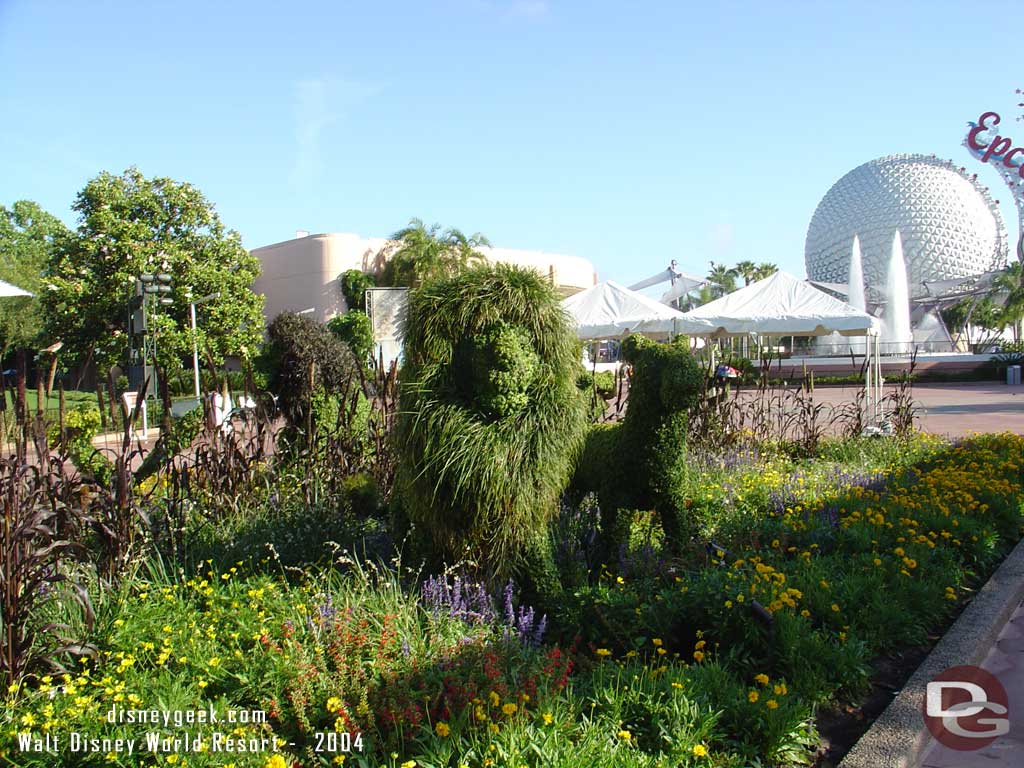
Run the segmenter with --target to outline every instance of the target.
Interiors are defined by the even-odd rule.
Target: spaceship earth
[[[878,300],[885,284],[893,237],[898,229],[902,240],[911,296],[927,295],[923,282],[967,277],[1005,266],[1008,234],[996,203],[971,174],[944,159],[917,154],[903,154],[878,158],[857,167],[836,182],[817,206],[809,225],[805,245],[805,263],[809,280],[847,284],[854,235],[860,236],[865,285],[869,299]]]

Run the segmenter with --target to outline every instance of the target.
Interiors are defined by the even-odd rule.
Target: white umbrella
[[[4,281],[0,279],[0,297],[8,297],[33,296],[33,294],[18,287]]]

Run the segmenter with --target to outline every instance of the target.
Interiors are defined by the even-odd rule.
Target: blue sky
[[[548,0],[440,0],[403,3],[61,2],[0,0],[0,204],[30,198],[71,224],[73,198],[91,176],[136,165],[147,176],[167,176],[196,184],[250,248],[290,238],[297,229],[387,235],[414,217],[484,234],[497,246],[540,249],[588,257],[602,277],[633,283],[677,259],[683,269],[704,273],[710,261],[772,261],[803,276],[803,238],[816,204],[838,177],[863,162],[896,152],[934,153],[973,168],[1001,202],[1012,241],[1017,235],[1017,217],[998,175],[975,162],[960,145],[967,121],[990,109],[1000,112],[1017,145],[1024,145],[1024,123],[1011,123],[1024,79],[1019,56],[1019,2],[715,2],[615,3]]]

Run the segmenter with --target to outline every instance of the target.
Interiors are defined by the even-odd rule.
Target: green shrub
[[[606,401],[615,396],[617,389],[617,382],[614,374],[609,371],[594,372],[583,370],[577,378],[576,383],[577,387],[585,396],[590,406],[590,422],[598,422],[605,414],[607,406]]]
[[[374,349],[374,340],[370,318],[363,311],[353,310],[346,314],[337,316],[328,321],[327,326],[334,335],[351,349],[356,359],[364,364],[369,361]]]
[[[611,371],[602,371],[594,372],[583,369],[577,378],[577,387],[588,392],[595,389],[600,396],[605,399],[609,399],[616,395],[617,391],[617,382],[615,374]]]
[[[346,303],[346,307],[349,312],[356,310],[362,313],[366,312],[365,292],[369,289],[374,287],[376,283],[373,276],[356,269],[351,269],[342,273],[339,279],[340,288]]]
[[[307,415],[314,392],[321,389],[329,394],[340,391],[348,381],[357,376],[356,362],[351,351],[325,326],[310,319],[290,312],[279,314],[268,326],[268,339],[261,362],[269,374],[271,390],[279,396],[279,406],[294,424],[300,423]]]
[[[64,439],[69,443],[77,442],[89,444],[98,433],[102,422],[99,410],[94,406],[82,404],[76,406],[65,413],[64,422]],[[50,445],[56,445],[61,439],[59,422],[52,422],[47,429],[47,436]]]
[[[65,414],[64,423],[64,440],[68,455],[84,477],[105,486],[109,484],[113,473],[113,467],[110,461],[99,451],[93,447],[92,441],[99,431],[102,422],[100,412],[95,406],[82,404],[74,407]],[[47,428],[49,445],[56,445],[60,440],[59,423],[53,423]]]
[[[366,518],[375,516],[380,510],[380,495],[376,480],[370,475],[366,473],[358,473],[343,479],[342,487],[347,499],[352,514],[359,518]]]

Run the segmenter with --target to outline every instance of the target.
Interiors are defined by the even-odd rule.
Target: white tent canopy
[[[697,336],[820,336],[836,333],[846,336],[869,336],[866,351],[864,412],[868,422],[878,421],[881,415],[882,383],[879,349],[880,322],[874,317],[838,299],[787,273],[777,272],[768,277],[686,313],[679,332]]]
[[[835,332],[845,336],[877,335],[880,325],[876,318],[837,299],[786,272],[777,272],[770,276],[684,314],[684,321],[677,328],[677,332],[698,336],[790,335],[805,336],[820,336]]]
[[[578,338],[586,340],[617,339],[631,333],[639,333],[656,338],[682,332],[684,322],[682,313],[651,298],[626,288],[612,281],[601,283],[562,301],[562,305],[576,321]]]

